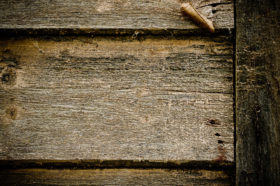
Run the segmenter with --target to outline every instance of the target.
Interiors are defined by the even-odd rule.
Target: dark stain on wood
[[[13,120],[15,120],[17,116],[17,109],[15,107],[11,107],[6,110],[7,117]]]
[[[224,155],[226,155],[226,151],[225,147],[221,144],[219,143],[218,147],[219,155],[216,160],[215,158],[215,161],[226,161],[227,159],[228,158]]]
[[[18,69],[19,64],[17,59],[16,58],[17,56],[13,54],[12,53],[9,49],[7,49],[0,52],[0,87],[5,88],[9,87],[16,84],[16,77],[17,79],[16,69]]]

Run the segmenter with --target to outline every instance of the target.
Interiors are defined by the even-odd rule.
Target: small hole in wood
[[[261,110],[261,108],[258,104],[255,109],[258,114]]]
[[[217,10],[212,10],[213,15],[214,14],[217,13]]]
[[[207,124],[210,125],[215,126],[216,125],[220,125],[220,121],[216,119],[211,119],[207,121]]]
[[[222,136],[218,133],[216,133],[215,136]]]
[[[221,144],[225,143],[221,140],[218,140],[219,145],[220,144]]]
[[[10,74],[8,73],[4,74],[3,73],[1,80],[3,81],[1,82],[8,83],[10,79]]]

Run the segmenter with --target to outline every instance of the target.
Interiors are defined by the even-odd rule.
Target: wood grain
[[[280,175],[280,79],[280,39],[279,35],[280,25],[280,1],[276,0],[264,1],[258,0],[254,1],[244,0],[237,0],[236,4],[237,8],[237,23],[236,48],[237,70],[237,155],[237,185],[279,185]]]
[[[187,17],[182,15],[180,11],[181,3],[186,1],[168,0],[162,0],[158,1],[152,0],[140,0],[136,1],[132,0],[78,0],[74,1],[70,0],[38,0],[34,1],[28,0],[0,0],[0,29],[26,29],[30,28],[35,29],[87,29],[91,30],[100,29],[145,29],[152,30],[157,29],[164,30],[168,29],[191,30],[201,30]],[[231,29],[234,27],[233,10],[233,0],[193,0],[192,3],[197,10],[213,22],[216,29]]]
[[[117,38],[111,37],[102,38],[78,37],[55,37],[51,38],[27,38],[1,39],[0,44],[1,57],[0,108],[0,159],[61,159],[140,160],[196,160],[233,161],[234,146],[233,141],[233,71],[232,52],[233,48],[231,39],[226,37],[184,37],[180,38],[148,37],[137,40],[126,37]]]
[[[232,185],[231,177],[222,171],[193,170],[173,170],[151,169],[140,170],[134,169],[114,169],[80,170],[73,170],[69,169],[63,170],[30,169],[29,169],[19,169],[15,170],[0,170],[0,184],[7,185],[81,185],[199,185],[228,185]]]

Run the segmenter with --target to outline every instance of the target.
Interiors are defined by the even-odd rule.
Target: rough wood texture
[[[226,161],[185,161],[187,160],[179,161],[160,161],[138,160],[83,160],[85,159],[79,160],[74,160],[0,160],[0,169],[13,169],[32,168],[36,168],[59,169],[66,169],[64,168],[73,169],[98,169],[119,168],[117,169],[123,168],[146,169],[152,169],[156,168],[161,169],[192,169],[215,170],[222,170],[228,172],[233,172],[234,168],[234,162]]]
[[[259,0],[253,1],[247,0],[236,0],[237,16],[236,54],[237,64],[237,161],[237,181],[238,185],[279,185],[280,177],[280,62],[280,37],[279,33],[280,29],[280,0],[274,0],[265,1]]]
[[[44,29],[58,28],[81,29],[185,29],[196,30],[199,28],[187,17],[182,15],[180,11],[181,3],[186,1],[168,0],[161,0],[159,1],[151,0],[78,0],[74,1],[70,0],[38,0],[34,1],[28,0],[0,0],[0,29],[21,29],[25,28]],[[193,0],[193,5],[204,15],[214,22],[215,29],[232,29],[234,24],[233,17],[233,0]]]
[[[0,43],[1,61],[0,104],[0,159],[9,159],[127,159],[136,160],[140,159],[155,160],[200,160],[233,161],[233,81],[232,44],[231,40],[225,37],[218,37],[211,39],[207,37],[193,37],[174,39],[162,38],[143,38],[139,40],[132,40],[128,38],[98,38],[78,37],[56,38],[47,39],[30,38],[14,39],[2,39]]]
[[[217,185],[232,185],[231,177],[222,171],[193,170],[172,170],[150,169],[143,170],[129,169],[114,169],[92,170],[57,170],[35,169],[19,169],[15,170],[0,170],[0,184],[3,185],[74,185]]]

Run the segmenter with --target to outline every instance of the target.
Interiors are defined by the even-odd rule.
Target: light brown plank
[[[187,17],[183,16],[180,10],[181,3],[186,1],[168,0],[162,0],[158,1],[152,0],[140,0],[136,1],[132,0],[78,0],[74,1],[70,0],[38,0],[34,1],[26,0],[0,0],[0,29],[25,29],[29,28],[38,29],[50,28],[67,29],[131,29],[165,29],[196,30],[199,28]],[[214,26],[218,29],[231,29],[234,27],[233,10],[233,0],[193,0],[192,3],[200,12],[214,22]]]
[[[141,159],[154,160],[202,160],[233,161],[233,129],[233,83],[232,44],[231,40],[225,37],[217,37],[212,39],[205,37],[190,37],[174,39],[162,38],[144,38],[140,40],[131,40],[127,38],[107,38],[67,37],[61,38],[39,39],[34,38],[1,40],[0,45],[1,56],[0,111],[0,159],[9,159],[126,159],[137,160]]]
[[[224,185],[232,185],[231,177],[222,171],[196,170],[173,170],[151,169],[144,170],[130,169],[114,169],[92,170],[57,170],[35,169],[18,169],[14,170],[0,170],[0,183],[4,185],[10,185],[14,184],[21,185]]]

